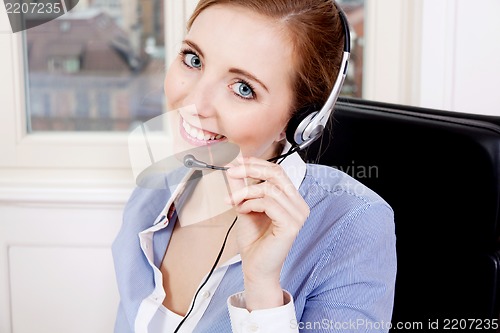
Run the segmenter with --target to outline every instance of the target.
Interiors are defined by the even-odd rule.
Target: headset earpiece
[[[309,105],[298,110],[292,117],[289,121],[286,131],[286,135],[287,141],[294,145],[294,144],[299,145],[304,141],[303,134],[305,128],[310,122],[310,121],[318,111],[317,105]]]

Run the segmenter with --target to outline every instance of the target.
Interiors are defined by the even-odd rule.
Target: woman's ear
[[[286,130],[284,129],[279,135],[276,139],[275,141],[278,142],[282,142],[286,137]]]

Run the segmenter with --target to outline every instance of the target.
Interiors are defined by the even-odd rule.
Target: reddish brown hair
[[[337,9],[332,0],[200,0],[188,22],[187,28],[190,29],[194,21],[203,10],[214,5],[233,5],[243,7],[265,16],[283,25],[293,45],[293,54],[296,55],[294,61],[296,66],[295,75],[292,82],[292,86],[295,92],[295,97],[292,104],[295,110],[312,105],[322,106],[326,101],[332,89],[339,71],[343,51],[344,35],[341,20]]]

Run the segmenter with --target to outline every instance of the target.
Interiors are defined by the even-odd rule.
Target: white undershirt
[[[164,332],[166,333],[173,332],[181,321],[182,321],[183,317],[171,311],[167,308],[165,306],[161,305],[156,313],[152,319],[149,326],[149,332]]]
[[[210,302],[211,298],[216,291],[224,276],[229,266],[234,263],[241,261],[241,256],[237,254],[222,265],[214,270],[210,278],[198,294],[193,310],[181,327],[178,333],[191,333],[194,329],[204,313]],[[173,333],[183,318],[183,317],[171,311],[162,304],[158,309],[152,319],[148,328],[148,332],[153,333]],[[194,297],[194,295],[188,308],[189,310],[191,308]],[[207,274],[203,278],[197,290],[206,278]]]

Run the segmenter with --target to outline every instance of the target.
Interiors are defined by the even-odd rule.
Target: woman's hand
[[[279,306],[283,304],[283,295],[279,280],[282,267],[286,257],[297,235],[309,214],[309,208],[280,165],[256,158],[243,158],[241,165],[230,168],[227,173],[233,190],[231,201],[238,213],[238,220],[235,226],[235,230],[237,234],[237,242],[242,260],[242,265],[245,282],[245,299],[249,310]]]

